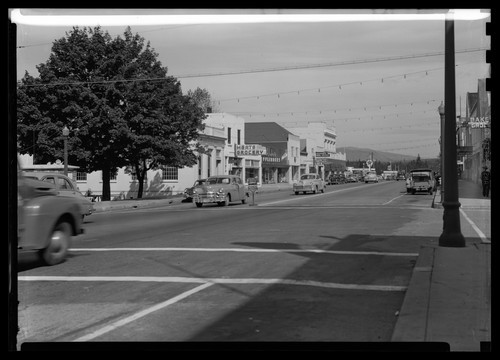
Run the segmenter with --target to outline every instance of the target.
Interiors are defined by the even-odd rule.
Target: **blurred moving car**
[[[364,178],[364,182],[367,183],[371,182],[378,183],[379,181],[379,179],[376,173],[367,173]]]
[[[320,191],[324,194],[325,187],[324,182],[318,174],[305,174],[300,176],[300,180],[296,183],[293,184],[293,190],[296,195],[298,195],[300,191],[304,194],[308,192],[311,192],[315,194]]]
[[[50,183],[23,176],[23,172],[18,165],[18,252],[37,251],[44,263],[48,265],[53,265],[63,262],[67,256],[70,245],[71,237],[83,233],[81,226],[82,219],[79,201],[73,197],[58,196],[54,185]]]
[[[57,193],[56,194],[60,196],[67,197],[72,197],[78,200],[80,206],[82,217],[91,215],[95,211],[94,204],[80,192],[76,183],[66,175],[60,173],[38,172],[24,172],[24,176],[29,178],[36,179],[53,184]]]
[[[203,184],[195,186],[193,193],[193,201],[197,207],[201,207],[206,203],[215,203],[220,206],[227,206],[232,202],[241,201],[241,203],[245,204],[247,199],[247,192],[244,184],[241,178],[235,175],[221,175],[207,178],[206,182]]]
[[[203,185],[206,183],[207,179],[199,179],[194,182],[193,186],[185,189],[183,195],[185,200],[188,201],[192,201],[193,197],[193,192],[195,187],[199,185]]]

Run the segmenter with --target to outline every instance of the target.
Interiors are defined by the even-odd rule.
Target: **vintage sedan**
[[[371,182],[378,183],[379,181],[379,179],[376,173],[367,173],[364,178],[364,182],[367,183]]]
[[[308,192],[316,193],[320,191],[324,194],[325,188],[324,182],[318,174],[303,174],[298,182],[293,184],[293,190],[296,195],[298,195],[300,191],[304,194]]]
[[[193,198],[193,196],[194,188],[199,185],[203,185],[205,184],[207,179],[199,179],[194,182],[193,186],[185,189],[183,195],[185,201],[191,202]]]
[[[201,207],[205,204],[209,203],[216,204],[220,206],[226,206],[233,202],[240,202],[245,204],[248,196],[243,181],[239,176],[233,175],[222,175],[218,176],[209,177],[204,184],[196,186],[193,191],[193,202],[197,207]]]
[[[63,174],[59,173],[40,172],[34,171],[36,172],[24,172],[24,176],[31,178],[36,179],[53,184],[55,188],[57,195],[64,197],[71,197],[77,199],[80,206],[82,217],[91,215],[95,210],[93,203],[80,192],[75,182],[67,176]]]
[[[18,253],[37,252],[46,265],[54,265],[64,261],[68,253],[72,236],[83,233],[79,203],[75,198],[58,196],[54,185],[46,182],[23,176],[22,171],[18,166]]]

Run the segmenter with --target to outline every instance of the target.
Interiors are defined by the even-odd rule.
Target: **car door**
[[[240,189],[241,186],[238,183],[238,178],[234,177],[232,178],[231,179],[231,200],[233,201],[237,201],[241,200]]]
[[[239,200],[243,200],[246,196],[246,192],[244,184],[241,178],[240,179],[238,176],[237,181],[239,196]]]

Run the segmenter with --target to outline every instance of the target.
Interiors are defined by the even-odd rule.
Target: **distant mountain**
[[[351,161],[366,160],[370,159],[373,152],[373,161],[388,162],[407,161],[416,160],[417,156],[412,156],[387,152],[364,148],[348,147],[337,147],[338,152],[345,152],[347,161]]]

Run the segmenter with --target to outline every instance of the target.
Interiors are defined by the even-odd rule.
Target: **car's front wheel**
[[[50,236],[49,243],[47,247],[41,251],[41,256],[44,262],[48,265],[55,265],[61,262],[66,258],[70,244],[72,228],[69,222],[65,221],[60,221],[54,228]]]

